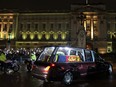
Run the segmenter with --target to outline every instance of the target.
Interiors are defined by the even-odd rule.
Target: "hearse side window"
[[[70,55],[76,55],[76,51],[75,50],[71,50],[70,53]]]
[[[80,57],[81,61],[84,61],[84,58],[81,52],[79,50],[78,52],[78,56]]]
[[[61,63],[66,62],[66,55],[68,55],[68,52],[70,48],[63,47],[59,47],[53,60],[53,62],[57,62]]]
[[[83,61],[83,57],[81,53],[82,52],[78,52],[81,50],[76,49],[74,50],[70,50],[70,54],[69,55],[67,63],[68,62],[82,62]]]
[[[91,51],[89,50],[85,50],[85,61],[89,62],[93,61],[92,54],[91,56]]]

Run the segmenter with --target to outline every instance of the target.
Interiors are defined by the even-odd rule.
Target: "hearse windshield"
[[[40,55],[38,59],[38,61],[48,62],[55,48],[56,47],[46,47]]]

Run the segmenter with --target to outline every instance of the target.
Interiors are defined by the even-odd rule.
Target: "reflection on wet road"
[[[25,66],[23,64],[23,66],[19,72],[10,74],[8,75],[0,73],[0,87],[67,87],[59,82],[44,83],[43,81],[33,78],[29,72],[26,72]],[[71,85],[69,86],[72,87],[116,87],[116,72],[114,72],[113,75],[112,75],[108,77],[104,76],[106,75],[97,76],[93,76],[90,78],[84,78],[78,81],[73,81],[75,82]]]

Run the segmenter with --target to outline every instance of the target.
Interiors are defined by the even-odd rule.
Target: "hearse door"
[[[68,62],[70,62],[70,65],[75,73],[75,75],[78,75],[78,73],[82,73],[86,70],[84,70],[83,62],[84,64],[83,60],[84,62],[83,58],[84,58],[81,53],[82,51],[80,49],[80,53],[78,49],[72,49],[71,51],[70,49],[69,59],[68,57]]]
[[[84,53],[84,61],[82,63],[81,62],[79,66],[82,68],[80,68],[81,70],[80,71],[81,75],[87,75],[88,69],[91,68],[95,67],[94,57],[92,56],[92,52],[89,50],[85,50]]]

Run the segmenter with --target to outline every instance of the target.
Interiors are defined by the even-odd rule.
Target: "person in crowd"
[[[36,54],[33,52],[30,53],[30,58],[29,59],[25,61],[25,64],[27,65],[27,69],[29,73],[32,69],[32,66],[34,62],[35,60],[36,62]]]
[[[34,61],[36,60],[36,54],[33,52],[31,52],[30,57],[31,60]]]
[[[2,51],[0,51],[0,58],[1,70],[5,69],[6,63],[6,59],[7,61],[5,53]]]

